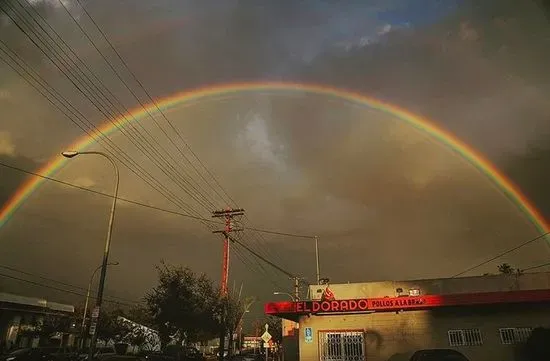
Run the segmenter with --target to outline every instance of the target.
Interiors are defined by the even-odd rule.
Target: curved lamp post
[[[106,274],[111,240],[114,218],[120,178],[118,166],[112,158],[108,154],[97,151],[66,151],[61,153],[65,158],[73,158],[79,155],[98,155],[107,159],[113,166],[115,173],[115,184],[113,197],[113,201],[110,213],[110,217],[105,244],[103,259],[101,267],[101,271],[98,291],[96,299],[96,308],[100,313],[103,297]],[[92,337],[89,352],[89,360],[92,360],[97,340],[97,331],[92,334]],[[99,320],[99,312],[98,314],[98,318],[96,322]]]
[[[89,302],[89,300],[91,289],[92,284],[96,274],[98,270],[102,268],[102,265],[99,265],[93,272],[88,285],[83,314],[81,329],[81,331],[83,335],[81,343],[81,348],[84,347],[84,341],[85,323]],[[111,266],[115,266],[119,265],[119,262],[113,262],[106,265]]]

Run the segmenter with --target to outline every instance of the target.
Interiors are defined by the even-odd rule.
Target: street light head
[[[61,153],[64,157],[68,158],[72,158],[78,155],[80,153],[77,151],[65,151]]]
[[[109,265],[116,266],[120,264],[117,260],[116,262],[112,262],[108,264],[111,264]]]
[[[284,295],[289,297],[294,301],[296,301],[296,297],[291,294],[286,292],[281,292],[277,291],[272,293],[275,295]]]

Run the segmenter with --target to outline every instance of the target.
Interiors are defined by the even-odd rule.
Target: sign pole
[[[261,337],[264,342],[265,356],[265,361],[268,361],[269,346],[269,342],[272,338],[272,337],[268,331],[268,328],[269,326],[266,322],[265,327],[265,331],[262,335]]]

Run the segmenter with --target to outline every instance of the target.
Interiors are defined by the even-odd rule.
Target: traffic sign
[[[265,331],[262,335],[261,337],[264,342],[267,343],[272,339],[272,337],[268,331]]]
[[[92,313],[92,318],[98,318],[99,316],[99,307],[96,306],[93,310]]]
[[[96,331],[96,323],[94,323],[90,325],[89,333],[90,335],[94,335]]]

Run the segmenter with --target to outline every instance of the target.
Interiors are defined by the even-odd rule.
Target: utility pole
[[[318,240],[318,236],[316,236],[314,237],[315,241],[315,246],[316,264],[316,273],[317,283],[319,286],[320,282],[320,270],[319,255]]]
[[[295,299],[297,302],[300,298],[299,291],[299,284],[300,278],[298,277],[293,277],[294,281],[294,293]]]
[[[302,279],[302,278],[295,276],[295,277],[290,278],[294,280],[294,301],[296,302],[300,300],[299,284]],[[296,322],[294,322],[293,325],[293,333],[295,333],[297,328],[299,324]]]
[[[233,229],[232,219],[236,216],[240,216],[244,215],[244,209],[233,209],[229,207],[224,210],[218,211],[212,211],[212,218],[225,218],[225,226],[223,230],[217,230],[212,233],[220,233],[224,234],[223,253],[223,264],[222,269],[221,288],[221,292],[222,296],[227,296],[228,291],[227,282],[228,284],[229,266],[229,234],[234,231],[238,231],[240,229]]]
[[[217,230],[212,233],[220,233],[224,234],[222,268],[221,287],[220,289],[221,293],[221,304],[222,306],[221,313],[219,349],[219,357],[220,361],[224,361],[225,342],[227,317],[228,291],[229,261],[229,234],[234,231],[239,231],[233,228],[233,218],[236,216],[240,216],[244,215],[244,209],[233,209],[228,207],[224,210],[212,212],[212,218],[223,218],[225,221],[225,226],[223,230]]]

